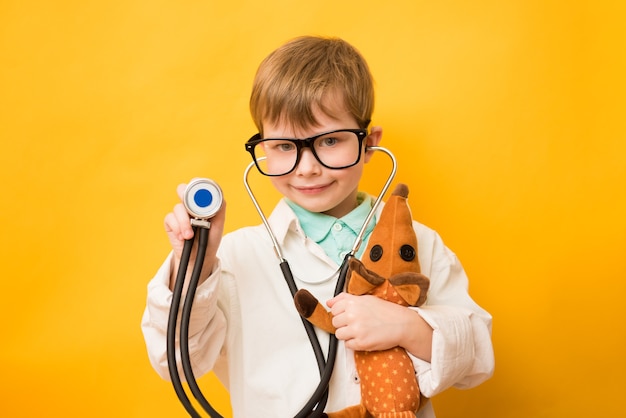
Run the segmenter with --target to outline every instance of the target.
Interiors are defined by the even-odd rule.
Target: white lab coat
[[[219,261],[209,279],[198,287],[191,319],[189,345],[196,378],[212,369],[230,392],[234,417],[293,417],[308,400],[319,382],[319,371],[313,352],[283,276],[270,239],[263,225],[239,229],[224,236],[218,254]],[[421,224],[414,222],[422,271],[431,281],[427,302],[417,310],[434,329],[431,363],[413,357],[421,392],[429,398],[450,387],[468,388],[478,385],[493,374],[494,360],[491,339],[491,316],[474,302],[467,293],[468,282],[464,271],[455,255],[445,246],[437,233]],[[285,202],[281,200],[270,217],[269,222],[295,277],[297,287],[307,289],[322,302],[333,296],[338,267],[315,242],[305,236],[294,213]],[[169,379],[166,355],[166,329],[172,293],[168,288],[171,254],[148,285],[147,306],[141,323],[151,364],[163,378]],[[353,353],[340,342],[326,411],[334,411],[360,402],[360,386],[353,360]],[[429,401],[417,416],[421,418],[435,417]],[[328,346],[328,336],[320,330],[318,336],[325,354]]]

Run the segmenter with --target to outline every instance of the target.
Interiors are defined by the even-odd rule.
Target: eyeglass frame
[[[259,172],[265,176],[274,177],[284,176],[294,171],[298,165],[304,148],[309,148],[316,160],[323,166],[329,169],[343,169],[351,167],[355,165],[360,161],[363,149],[363,141],[369,136],[367,129],[338,129],[318,134],[307,138],[300,139],[296,138],[262,138],[260,133],[253,135],[245,144],[246,151],[249,152]],[[337,132],[351,132],[356,134],[358,142],[358,155],[355,161],[351,164],[339,167],[331,167],[322,162],[317,154],[313,145],[314,141],[319,138]],[[297,153],[295,162],[292,168],[287,172],[280,174],[269,174],[264,172],[260,166],[254,151],[256,145],[269,140],[277,140],[290,142],[296,146]]]

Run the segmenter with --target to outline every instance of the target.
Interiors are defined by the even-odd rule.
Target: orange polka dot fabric
[[[414,417],[420,402],[420,393],[412,362],[405,350],[399,346],[385,351],[363,352],[355,352],[355,362],[360,379],[362,404],[375,418],[391,418]]]

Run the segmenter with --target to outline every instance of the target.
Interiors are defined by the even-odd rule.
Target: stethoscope
[[[191,417],[201,417],[185,391],[177,366],[176,355],[176,335],[177,321],[180,313],[179,339],[180,359],[185,379],[191,392],[204,411],[212,418],[223,418],[206,399],[198,385],[192,369],[189,350],[189,325],[192,306],[199,280],[207,246],[210,227],[210,218],[216,214],[223,202],[223,194],[218,184],[209,179],[200,178],[192,181],[188,184],[183,195],[183,203],[190,214],[194,237],[185,241],[178,270],[169,314],[167,332],[167,360],[171,381],[179,400]],[[328,390],[339,342],[333,333],[329,336],[328,357],[324,355],[313,325],[302,317],[302,322],[315,355],[320,375],[320,382],[308,401],[294,418],[310,418],[322,416],[328,397]],[[374,216],[397,171],[397,162],[393,154],[385,148],[376,146],[366,147],[366,151],[381,151],[389,157],[392,163],[392,169],[378,196],[374,202],[360,230],[350,251],[346,254],[338,271],[338,277],[334,293],[336,295],[343,291],[348,271],[349,260],[354,257],[359,248],[368,225]],[[251,162],[245,170],[243,179],[245,187],[264,225],[271,240],[275,254],[279,261],[281,271],[293,298],[298,289],[290,267],[263,211],[249,185],[248,176],[255,163]],[[197,236],[198,242],[197,253],[181,313],[180,307],[184,285],[192,248]]]

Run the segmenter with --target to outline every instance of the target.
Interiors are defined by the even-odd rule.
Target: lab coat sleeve
[[[191,315],[189,331],[189,345],[190,357],[195,376],[198,377],[211,370],[222,349],[226,336],[226,317],[218,307],[217,301],[218,297],[220,268],[218,259],[218,264],[210,277],[197,288]],[[166,337],[169,313],[173,295],[169,287],[169,280],[172,255],[170,254],[153,279],[149,282],[146,308],[143,315],[141,324],[150,362],[159,375],[166,380],[170,379],[168,368],[166,349]],[[177,351],[178,366],[180,377],[184,380],[184,376],[180,362],[180,356]]]
[[[452,386],[462,389],[473,388],[493,375],[494,359],[491,337],[491,316],[471,299],[468,293],[468,279],[456,255],[444,246],[439,236],[435,235],[432,251],[432,261],[429,272],[431,281],[427,303],[416,310],[433,329],[432,355],[430,363],[413,357],[421,392],[427,397],[431,397]]]

